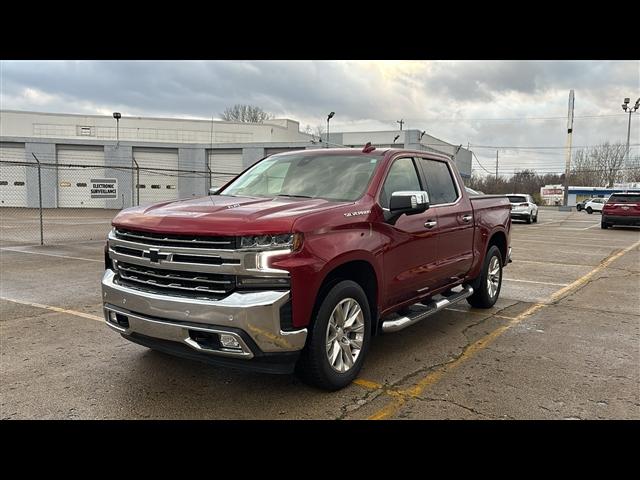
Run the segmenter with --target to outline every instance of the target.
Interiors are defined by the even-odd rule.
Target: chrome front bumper
[[[211,356],[230,357],[247,360],[263,354],[295,352],[300,351],[305,345],[307,330],[282,331],[280,321],[280,310],[291,299],[288,291],[235,292],[220,301],[200,300],[155,294],[127,288],[114,282],[115,272],[106,269],[102,279],[102,292],[105,318],[108,326],[126,337],[140,336],[183,344],[198,353]],[[197,341],[198,332],[215,337],[221,334],[231,335],[238,343],[240,348],[212,347]],[[118,323],[111,317],[118,313],[123,320],[123,324]]]

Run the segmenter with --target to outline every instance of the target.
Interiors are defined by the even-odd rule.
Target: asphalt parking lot
[[[514,222],[512,237],[513,261],[505,270],[500,301],[490,310],[471,309],[465,301],[400,332],[375,338],[364,368],[355,383],[340,392],[329,393],[310,388],[292,376],[275,376],[224,369],[158,353],[126,341],[103,324],[100,296],[104,240],[85,240],[57,245],[29,246],[6,240],[0,244],[0,292],[1,394],[0,417],[4,419],[492,419],[640,419],[640,229],[628,228],[600,229],[600,215],[541,209],[537,225]]]

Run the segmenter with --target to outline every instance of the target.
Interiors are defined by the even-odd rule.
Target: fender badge
[[[364,211],[359,211],[344,213],[344,216],[347,217],[358,216],[362,215],[366,215],[370,213],[372,211],[368,210],[362,210]]]

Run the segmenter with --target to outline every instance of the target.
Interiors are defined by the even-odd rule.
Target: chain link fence
[[[219,186],[234,178],[237,173],[213,172],[207,164],[203,170],[174,168],[177,162],[156,162],[152,166],[136,160],[135,156],[121,157],[118,164],[105,164],[103,154],[80,152],[74,157],[74,151],[65,152],[65,156],[43,153],[27,154],[21,149],[1,148],[0,153],[0,246],[47,245],[76,242],[103,241],[111,227],[111,220],[124,208],[205,195],[211,186]]]

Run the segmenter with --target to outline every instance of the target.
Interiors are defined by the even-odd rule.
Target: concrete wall
[[[58,179],[56,170],[49,168],[41,168],[42,197],[42,204],[43,208],[55,208],[57,205],[57,185]],[[51,143],[37,143],[25,142],[25,162],[36,163],[32,153],[43,163],[48,163],[55,162],[56,154],[56,145]],[[39,208],[38,185],[38,177],[37,168],[28,168],[26,181],[27,187],[27,206],[31,208]]]

